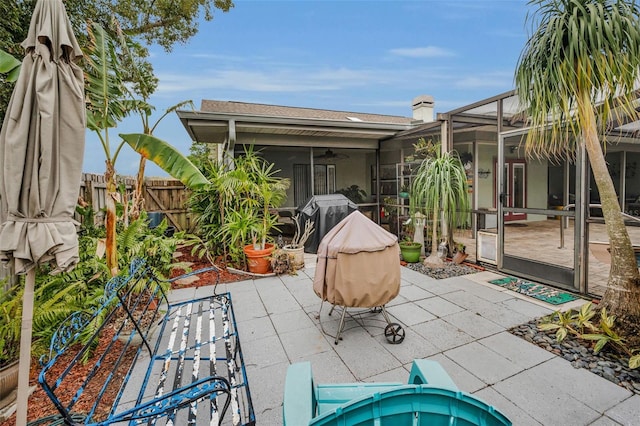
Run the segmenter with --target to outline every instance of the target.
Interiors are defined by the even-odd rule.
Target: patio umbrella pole
[[[36,268],[34,267],[27,272],[23,297],[22,325],[21,330],[20,351],[18,385],[17,401],[16,426],[25,426],[27,422],[29,387],[29,379],[31,356],[31,348],[32,330],[35,280]]]

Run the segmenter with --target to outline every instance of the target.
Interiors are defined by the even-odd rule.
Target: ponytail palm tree
[[[577,145],[584,144],[599,193],[611,250],[612,260],[607,289],[600,304],[619,316],[640,318],[640,278],[631,242],[622,217],[617,195],[604,156],[606,126],[623,117],[637,118],[635,107],[637,82],[640,75],[640,11],[635,2],[616,0],[530,0],[531,4],[539,7],[532,16],[537,26],[521,54],[515,76],[517,92],[532,125],[526,141],[526,151],[529,155],[567,158],[572,155]]]
[[[439,240],[448,240],[449,230],[461,225],[466,218],[470,209],[469,204],[467,180],[464,168],[456,152],[448,152],[442,153],[438,152],[435,157],[428,157],[422,161],[411,184],[410,197],[410,209],[412,216],[419,211],[432,220],[432,231],[431,254],[424,263],[436,264],[443,262],[437,255]],[[451,241],[447,241],[449,247],[453,246]]]

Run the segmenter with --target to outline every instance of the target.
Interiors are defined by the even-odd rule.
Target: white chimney
[[[420,95],[413,99],[412,103],[413,113],[413,118],[425,122],[430,122],[434,121],[434,100],[433,96],[429,95]]]

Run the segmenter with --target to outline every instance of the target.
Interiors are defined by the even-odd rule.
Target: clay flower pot
[[[303,246],[298,247],[294,247],[290,245],[284,245],[283,249],[290,257],[292,261],[292,265],[295,270],[303,269],[305,267],[304,250]]]
[[[247,257],[249,272],[260,274],[265,274],[271,271],[270,257],[275,248],[274,244],[266,243],[264,249],[255,250],[253,244],[247,245],[243,248],[244,252]]]

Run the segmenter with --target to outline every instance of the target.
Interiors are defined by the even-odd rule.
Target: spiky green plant
[[[449,247],[453,247],[453,242],[449,240],[449,229],[454,229],[464,223],[470,210],[469,204],[467,180],[464,168],[456,152],[440,153],[433,157],[425,158],[420,165],[412,182],[410,192],[410,210],[412,215],[418,212],[426,215],[432,222],[431,237],[432,235],[431,252],[427,262],[434,263],[440,263],[436,252],[440,240],[446,240]]]

